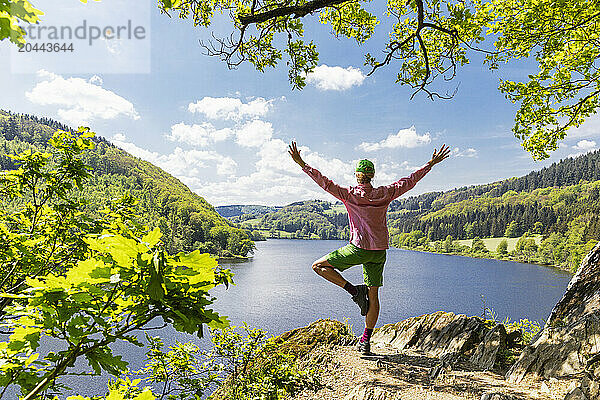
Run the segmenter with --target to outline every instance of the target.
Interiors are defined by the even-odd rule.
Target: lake
[[[482,259],[427,253],[393,248],[388,250],[384,276],[384,285],[380,290],[381,311],[378,326],[416,316],[441,310],[470,315],[482,315],[484,299],[486,307],[493,309],[499,319],[509,318],[545,321],[555,303],[561,298],[571,277],[569,273],[550,267],[495,260]],[[274,334],[307,325],[319,318],[348,319],[357,334],[363,331],[364,321],[357,307],[345,291],[319,277],[311,268],[312,262],[348,242],[332,240],[301,240],[273,239],[265,242],[256,242],[257,250],[252,260],[241,262],[221,262],[235,273],[236,286],[213,291],[216,297],[215,309],[231,318],[232,323],[238,325],[245,321],[251,326],[260,327]],[[344,272],[344,278],[355,284],[362,283],[362,266],[356,266]]]
[[[569,273],[549,267],[511,262],[426,253],[397,249],[389,249],[384,274],[384,287],[380,290],[381,310],[378,326],[407,318],[441,310],[470,315],[481,315],[483,308],[482,295],[487,307],[493,309],[499,319],[505,318],[544,321],[554,305],[561,297],[571,277]],[[275,335],[299,327],[305,326],[318,319],[331,318],[342,321],[347,319],[356,334],[362,333],[364,322],[357,307],[345,291],[319,277],[311,268],[312,262],[348,242],[331,240],[322,241],[275,239],[256,243],[256,253],[249,261],[225,261],[220,263],[234,272],[236,285],[229,288],[215,288],[213,294],[217,299],[213,308],[223,315],[227,315],[235,326],[246,322],[250,326],[264,329]],[[71,377],[60,380],[75,389],[76,394],[89,395],[105,392],[108,376],[85,378]],[[161,336],[167,345],[180,341],[193,341],[202,347],[208,347],[210,340],[176,332],[171,327],[149,333],[155,336]],[[122,353],[132,369],[137,369],[145,363],[145,350],[124,343],[113,345],[115,353]],[[357,266],[344,272],[345,278],[355,284],[362,283],[362,268]],[[77,370],[88,370],[87,362],[80,360],[77,364]]]

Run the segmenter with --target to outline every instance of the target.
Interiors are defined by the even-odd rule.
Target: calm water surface
[[[560,299],[571,277],[568,273],[548,267],[510,262],[442,255],[395,249],[389,249],[387,255],[383,287],[380,291],[381,311],[378,325],[397,322],[406,318],[442,310],[471,315],[481,315],[483,310],[482,295],[488,307],[493,309],[499,318],[545,320],[555,303]],[[311,270],[312,261],[348,242],[340,241],[270,240],[256,243],[257,249],[253,259],[241,262],[220,262],[234,272],[236,285],[228,289],[216,288],[213,292],[217,299],[213,308],[223,315],[227,315],[235,326],[245,321],[252,327],[262,328],[275,335],[298,327],[305,326],[320,318],[347,319],[357,334],[363,331],[364,320],[355,304],[344,290],[324,280]],[[90,378],[64,378],[62,382],[75,389],[74,393],[84,395],[103,393],[106,389],[107,375]],[[122,343],[113,346],[113,350],[129,362],[132,370],[140,368],[145,362],[145,349]],[[170,327],[150,334],[162,337],[168,346],[176,341],[193,341],[202,347],[209,347],[209,340],[177,332]],[[344,272],[345,279],[357,284],[362,282],[362,268],[357,266]],[[86,361],[80,360],[75,367],[80,370],[89,370]]]
[[[470,315],[481,315],[483,308],[482,295],[488,308],[492,308],[499,318],[545,320],[555,303],[560,299],[571,277],[568,273],[549,267],[494,260],[480,259],[418,252],[391,248],[387,254],[387,260],[384,272],[384,286],[380,291],[381,311],[378,326],[411,317],[441,310]],[[326,281],[311,270],[312,262],[331,251],[348,243],[343,241],[282,240],[257,241],[257,250],[252,260],[245,262],[221,262],[235,273],[234,281],[238,284],[226,290],[214,290],[217,300],[215,309],[228,316],[235,325],[245,321],[250,325],[264,328],[275,334],[308,324],[320,318],[348,319],[357,334],[362,330],[364,322],[350,296],[342,289]],[[356,266],[344,272],[344,277],[354,284],[362,283],[362,266]]]

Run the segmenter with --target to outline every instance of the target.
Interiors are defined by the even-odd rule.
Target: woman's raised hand
[[[443,144],[439,151],[439,153],[435,148],[431,159],[428,163],[431,167],[449,157],[450,153],[450,149],[447,145]]]
[[[289,146],[288,154],[289,153],[293,160],[295,162],[301,166],[303,168],[306,164],[302,159],[300,154],[300,150],[298,150],[297,145],[295,141],[294,142],[293,140]]]

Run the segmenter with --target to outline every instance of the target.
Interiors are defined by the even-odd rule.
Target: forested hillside
[[[247,219],[255,218],[270,212],[274,212],[282,208],[281,206],[273,206],[251,205],[228,205],[224,206],[218,206],[214,209],[222,216],[232,221],[236,222],[240,222]],[[235,217],[240,217],[237,221]]]
[[[595,181],[600,180],[600,150],[574,158],[567,158],[542,169],[538,171],[533,171],[523,177],[506,179],[501,181],[483,185],[477,185],[459,188],[446,192],[433,192],[394,201],[390,206],[390,211],[411,210],[424,210],[481,196],[498,197],[509,191],[530,191],[541,188],[575,185],[581,181]]]
[[[589,214],[589,222],[586,226],[586,238],[599,240],[600,222],[597,216],[600,209],[600,150],[574,158],[568,158],[541,170],[532,172],[522,178],[514,178],[490,184],[462,188],[443,193],[429,193],[396,201],[391,204],[388,219],[390,226],[406,233],[417,230],[425,232],[431,240],[445,239],[448,234],[459,239],[469,239],[475,237],[492,237],[503,236],[508,226],[514,221],[512,234],[519,236],[528,231],[547,234],[566,231],[570,222],[579,216]]]
[[[313,200],[293,203],[283,207],[279,210],[261,216],[243,215],[229,219],[235,222],[240,222],[243,227],[254,230],[260,230],[264,234],[271,237],[313,238],[328,239],[343,239],[348,237],[348,218],[344,207],[340,204],[335,204],[325,201]]]
[[[223,256],[238,255],[247,255],[253,248],[253,244],[245,230],[237,228],[218,214],[208,202],[194,193],[177,179],[159,168],[128,153],[114,146],[103,138],[94,138],[95,148],[82,155],[83,161],[92,167],[92,176],[80,194],[88,201],[87,211],[93,213],[107,205],[111,199],[130,193],[139,200],[136,211],[139,222],[152,227],[159,227],[164,234],[163,241],[171,253],[198,249],[202,251]],[[16,168],[9,155],[29,149],[52,152],[47,141],[57,129],[70,130],[70,128],[51,119],[0,111],[0,170],[8,170]]]

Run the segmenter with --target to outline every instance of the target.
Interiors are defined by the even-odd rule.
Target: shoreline
[[[414,248],[390,246],[391,248],[414,251],[434,254],[454,256],[459,256],[471,258],[475,258],[495,260],[513,262],[525,264],[529,264],[548,267],[572,274],[576,273],[567,268],[556,264],[543,264],[538,262],[532,261],[514,259],[509,257],[496,257],[492,256],[488,257],[483,256],[453,253],[446,253]],[[273,240],[271,239],[280,240],[338,240],[343,241],[346,239],[328,239],[306,238],[290,238],[282,237],[278,238],[274,237],[268,237],[264,240]],[[490,251],[489,255],[496,254],[491,252]],[[246,257],[247,260],[250,257]]]
[[[391,248],[414,251],[440,255],[457,256],[480,259],[486,259],[519,263],[524,264],[528,264],[546,267],[548,267],[572,274],[576,273],[566,268],[559,265],[553,264],[544,264],[532,261],[523,260],[519,260],[506,257],[488,257],[471,255],[454,253],[447,253],[432,251],[421,249],[417,249],[405,247],[399,247],[391,246]]]

